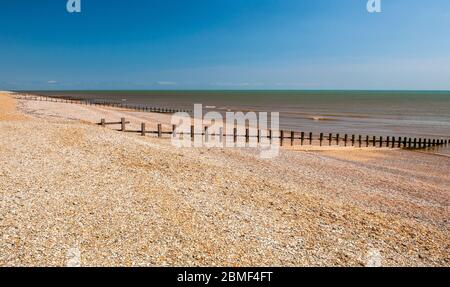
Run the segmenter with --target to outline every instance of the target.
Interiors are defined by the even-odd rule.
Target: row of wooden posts
[[[299,140],[302,146],[306,144],[313,145],[313,141],[318,141],[320,146],[328,143],[329,146],[334,145],[365,147],[408,148],[413,149],[418,149],[430,147],[448,145],[448,140],[440,139],[401,137],[383,137],[355,135],[350,135],[346,134],[342,137],[339,133],[335,134],[330,133],[325,135],[324,133],[313,135],[313,133],[297,132],[292,131],[288,132],[280,130],[279,135],[275,135],[270,129],[266,132],[268,140],[279,139],[281,146],[288,145],[294,146],[295,140]],[[140,133],[143,137],[147,134],[155,134],[161,137],[166,133],[173,136],[178,135],[184,136],[183,133],[178,133],[174,124],[171,131],[163,131],[161,123],[157,125],[157,130],[146,130],[146,123],[141,123],[141,129],[135,131],[126,129],[126,125],[131,123],[124,118],[117,122],[108,122],[104,119],[98,124],[102,126],[113,125],[121,125],[120,131],[127,132],[133,132]],[[206,142],[210,136],[229,137],[233,137],[233,141],[237,142],[238,137],[244,137],[247,144],[251,138],[256,138],[260,143],[262,133],[258,129],[256,135],[250,135],[250,128],[245,128],[245,134],[240,135],[237,128],[233,128],[233,134],[229,135],[223,134],[223,128],[219,129],[219,134],[212,133],[210,134],[207,127],[204,128],[201,134],[195,134],[193,125],[188,136],[193,139],[195,135],[201,135],[205,137]]]
[[[104,106],[121,108],[139,111],[141,112],[164,113],[172,113],[183,112],[190,113],[191,111],[187,110],[175,109],[169,108],[155,107],[144,105],[128,104],[121,102],[120,103],[111,101],[100,100],[75,98],[42,96],[38,95],[20,94],[16,94],[23,99],[30,100],[39,101],[58,102],[63,103],[78,104],[92,106]]]

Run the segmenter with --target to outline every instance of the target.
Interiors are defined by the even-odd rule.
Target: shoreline
[[[297,130],[318,133],[366,134],[380,136],[389,136],[438,138],[450,136],[450,129],[447,106],[450,100],[450,94],[438,94],[434,97],[426,92],[405,92],[400,96],[386,92],[372,92],[368,94],[363,91],[346,92],[342,91],[285,91],[237,91],[226,92],[215,91],[65,91],[42,93],[49,95],[120,102],[125,98],[125,103],[141,105],[159,105],[168,108],[192,109],[194,103],[203,103],[205,107],[216,107],[206,111],[217,111],[223,113],[229,109],[233,111],[279,111],[281,116],[282,130]],[[375,100],[368,101],[369,96]],[[433,106],[440,107],[437,111]]]
[[[57,103],[16,101],[17,106],[0,93],[0,132],[4,135],[0,140],[0,205],[0,232],[4,235],[0,245],[0,266],[66,266],[69,250],[80,250],[82,266],[366,266],[373,251],[380,253],[382,266],[448,266],[450,259],[447,251],[450,240],[449,235],[450,175],[446,172],[450,167],[450,159],[405,150],[389,149],[364,150],[350,149],[295,151],[283,148],[278,159],[260,160],[255,151],[245,149],[173,148],[169,140],[118,132],[92,124],[103,118],[116,120],[124,115],[137,124],[146,119],[150,125],[165,120],[158,115]]]
[[[170,122],[171,114],[145,111],[131,109],[124,107],[118,107],[99,104],[100,105],[87,105],[83,108],[76,109],[72,108],[66,108],[55,114],[58,109],[51,105],[59,103],[50,101],[50,105],[44,103],[48,101],[38,101],[39,103],[27,103],[27,100],[20,97],[16,98],[21,102],[23,107],[31,106],[26,113],[33,113],[32,109],[36,110],[34,106],[38,107],[38,110],[44,111],[43,116],[50,116],[99,123],[101,119],[95,120],[91,115],[87,115],[86,111],[102,116],[108,117],[117,116],[111,121],[116,122],[122,117],[128,116],[127,120],[132,126],[131,130],[139,130],[142,122],[156,130],[157,124],[162,124],[164,130],[169,131],[173,130]],[[373,148],[397,149],[401,146],[404,148],[415,149],[416,145],[416,138],[409,138],[408,142],[404,139],[394,145],[392,141],[393,138],[399,140],[399,138],[382,136],[377,138],[375,143],[375,137],[364,136],[358,147],[358,135],[356,135],[353,144],[351,137],[353,135],[348,135],[348,145],[347,142],[347,134],[343,135],[338,133],[333,135],[333,140],[328,140],[328,134],[321,134],[320,137],[323,138],[323,145],[319,138],[318,134],[314,134],[314,138],[311,143],[308,138],[309,134],[305,132],[305,145],[302,138],[300,145],[300,132],[296,132],[295,138],[295,142],[290,143],[290,132],[285,130],[285,144],[283,148],[287,147],[292,150],[310,150],[347,149],[349,146],[354,149],[362,149],[369,150]],[[429,147],[425,149],[431,153],[445,156],[434,151],[434,141],[437,140],[436,149],[438,150],[442,149],[443,143],[444,138],[428,139]],[[425,138],[423,143],[422,138],[418,138],[418,151],[423,151],[427,143]],[[75,103],[64,103],[83,106],[83,102],[77,103],[75,99]],[[336,143],[336,136],[339,136],[339,141]],[[246,127],[242,127],[243,133]],[[60,109],[65,106],[59,106]],[[194,120],[191,124],[195,124]],[[108,123],[108,119],[105,119]]]

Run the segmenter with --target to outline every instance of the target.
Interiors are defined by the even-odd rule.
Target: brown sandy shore
[[[0,266],[62,266],[80,264],[84,266],[247,266],[320,266],[327,265],[450,266],[449,206],[450,200],[450,159],[412,151],[340,148],[329,150],[283,150],[278,158],[267,160],[259,159],[257,151],[250,149],[179,149],[172,147],[169,140],[118,132],[92,124],[102,118],[113,121],[125,115],[136,125],[143,120],[154,126],[157,120],[169,123],[168,116],[69,104],[15,100],[4,94],[0,94]]]

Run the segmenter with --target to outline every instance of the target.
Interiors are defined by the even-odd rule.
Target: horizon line
[[[21,90],[3,90],[1,91],[16,92],[72,92],[97,91],[101,92],[106,91],[115,91],[113,92],[122,91],[135,91],[158,92],[181,92],[185,91],[204,92],[231,91],[254,92],[266,91],[287,92],[300,92],[304,91],[311,92],[325,92],[329,91],[340,92],[362,92],[360,91],[369,92],[450,92],[450,89],[29,89],[31,90],[25,89]]]

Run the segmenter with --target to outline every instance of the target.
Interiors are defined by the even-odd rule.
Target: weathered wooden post
[[[269,129],[268,131],[269,137],[269,141],[271,145],[272,143],[273,134],[271,129]]]
[[[392,139],[392,146],[390,147],[395,148],[395,145],[396,139],[394,136]]]
[[[294,131],[291,131],[291,146],[295,145],[294,144],[295,135]]]
[[[313,138],[313,134],[311,131],[309,134],[309,144],[312,145]]]
[[[145,123],[141,123],[141,136],[145,136],[146,134],[146,124]]]
[[[403,142],[403,147],[406,148],[407,146],[407,137],[404,137]]]
[[[246,143],[249,143],[250,139],[249,141],[249,129],[247,128],[246,127],[245,136]]]
[[[208,142],[209,142],[209,137],[208,126],[205,126],[204,129],[205,139],[205,143]]]
[[[398,143],[397,147],[400,148],[401,147],[402,137],[399,137],[398,139]]]
[[[333,145],[332,144],[332,133],[329,133],[329,146]]]
[[[411,148],[412,146],[412,138],[409,138],[408,141],[408,148]]]
[[[355,136],[353,133],[352,138],[351,142],[352,140],[352,146],[356,145],[355,144]]]
[[[436,146],[436,139],[433,139],[432,144],[432,146]]]
[[[124,132],[126,131],[126,122],[125,118],[121,118],[121,131]]]
[[[234,128],[233,131],[233,142],[236,143],[237,141],[237,128]]]
[[[379,147],[382,148],[383,146],[383,138],[384,137],[380,136],[380,143]]]
[[[304,132],[301,132],[301,146],[305,145],[304,144]]]
[[[191,126],[190,132],[191,136],[191,141],[194,141],[195,131],[194,127],[192,124]]]
[[[413,148],[416,149],[417,147],[417,138],[414,138],[413,144]]]
[[[348,136],[346,133],[344,136],[344,145],[346,148],[347,144]]]
[[[367,134],[366,139],[366,147],[369,147],[369,137]]]
[[[362,137],[360,134],[358,139],[359,141],[359,146],[361,149],[362,145]]]
[[[104,127],[106,126],[106,122],[104,118],[102,118],[101,121],[101,126]]]
[[[319,139],[320,143],[319,142],[320,146],[322,146],[323,138],[323,133],[320,133]]]
[[[261,130],[258,129],[257,134],[257,142],[260,143],[261,143],[261,139],[262,135]]]
[[[339,139],[340,135],[339,132],[336,136],[336,143],[338,147],[339,145]]]
[[[390,138],[388,135],[386,142],[386,147],[388,147],[389,149],[390,145]]]
[[[422,148],[422,138],[419,138],[418,143],[418,147],[419,149]]]
[[[158,133],[158,138],[161,138],[162,136],[162,125],[160,124],[157,125]]]
[[[374,148],[376,145],[376,136],[373,136],[372,143]]]
[[[176,125],[172,125],[172,137],[175,138],[176,138],[177,134],[176,129]]]
[[[223,143],[223,129],[221,126],[219,129],[219,136],[218,134],[219,138],[219,142],[222,143]]]

